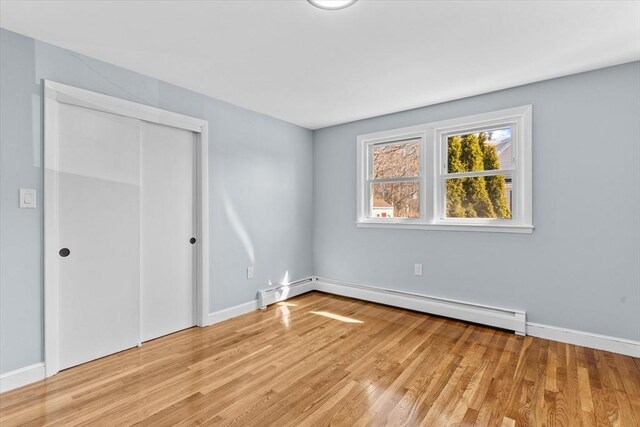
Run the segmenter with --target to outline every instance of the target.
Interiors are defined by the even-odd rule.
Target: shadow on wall
[[[247,230],[239,216],[227,192],[223,186],[222,193],[222,200],[225,213],[231,225],[233,230],[240,240],[245,250],[252,266],[255,264],[255,252],[253,243],[247,231]]]
[[[222,192],[222,201],[225,213],[234,232],[240,240],[245,251],[246,252],[251,265],[255,265],[255,248],[247,230],[235,208],[224,186]],[[287,270],[284,275],[282,280],[274,284],[269,278],[268,285],[271,286],[286,286],[290,284],[289,271]],[[284,291],[285,298],[289,291],[287,287]]]

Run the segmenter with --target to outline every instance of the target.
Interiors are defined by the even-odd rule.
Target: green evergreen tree
[[[452,217],[465,217],[466,213],[463,204],[466,193],[461,179],[451,179],[446,181],[447,197],[447,216]],[[448,139],[448,170],[450,173],[461,172],[465,169],[461,161],[462,149],[462,142],[460,136],[455,136]]]
[[[486,187],[494,209],[497,218],[511,218],[511,213],[507,201],[505,193],[506,185],[505,177],[501,175],[497,176],[485,177]],[[484,144],[484,170],[500,170],[500,165],[499,158],[495,146],[491,144]]]
[[[487,191],[484,177],[473,177],[462,179],[465,192],[465,199],[463,203],[466,213],[466,217],[472,217],[491,218],[496,217],[491,200]],[[483,148],[484,142],[478,134],[468,134],[461,137],[462,149],[461,160],[464,166],[464,171],[480,171],[484,170],[484,153]]]
[[[472,218],[476,217],[487,218],[510,218],[511,216],[505,195],[506,182],[504,176],[494,176],[490,177],[474,177],[459,179],[450,179],[446,181],[447,197],[447,216],[452,217]],[[490,170],[496,170],[500,168],[498,155],[494,145],[487,143],[490,137],[489,133],[483,132],[450,137],[448,141],[448,173]]]

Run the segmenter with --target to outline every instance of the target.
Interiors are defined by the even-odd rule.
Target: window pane
[[[420,140],[416,139],[396,144],[378,146],[374,146],[373,151],[373,179],[387,178],[410,177],[416,177],[420,175]]]
[[[473,133],[451,136],[447,138],[448,173],[490,170],[512,169],[512,158],[511,151],[512,147],[511,128],[503,128],[490,131]]]
[[[371,192],[372,198],[371,218],[419,218],[419,182],[396,182],[376,183],[372,184]]]
[[[512,174],[507,174],[482,177],[456,178],[446,180],[446,217],[455,218],[501,218],[512,219]]]

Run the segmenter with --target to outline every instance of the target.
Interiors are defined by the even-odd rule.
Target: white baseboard
[[[41,380],[45,378],[45,367],[44,363],[39,363],[28,366],[12,371],[0,375],[0,394],[10,390]]]
[[[634,357],[640,357],[640,341],[636,341],[581,331],[546,325],[537,323],[527,322],[527,334],[535,337],[601,350],[622,354]]]
[[[211,313],[209,313],[208,320],[208,325],[212,325],[249,312],[259,309],[258,300],[254,300],[248,302],[224,309]]]
[[[526,333],[526,313],[520,310],[482,305],[478,304],[383,288],[322,278],[317,278],[315,290],[329,293],[393,306],[462,320],[501,328],[511,330],[522,336]]]

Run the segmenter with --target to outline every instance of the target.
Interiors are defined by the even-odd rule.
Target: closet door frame
[[[203,327],[208,325],[209,303],[209,219],[208,196],[208,121],[145,105],[47,80],[44,80],[44,245],[44,353],[45,371],[47,377],[54,375],[59,371],[59,283],[58,276],[59,262],[58,249],[59,220],[58,191],[59,186],[58,167],[59,152],[58,129],[58,107],[62,103],[192,131],[196,142],[196,180],[195,184],[196,240],[195,249],[196,269],[195,273],[197,326]]]

